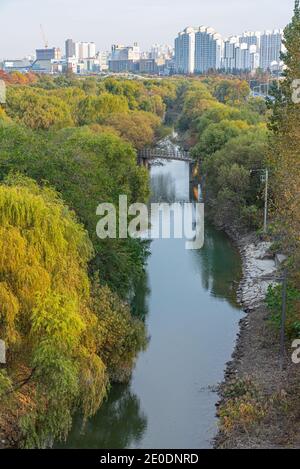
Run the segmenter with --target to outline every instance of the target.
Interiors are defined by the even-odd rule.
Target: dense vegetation
[[[267,108],[264,100],[260,98],[249,98],[250,90],[247,83],[236,79],[229,80],[207,78],[197,82],[191,81],[183,91],[183,98],[182,112],[179,119],[179,129],[185,133],[186,144],[192,147],[192,154],[199,162],[206,202],[207,213],[216,224],[229,230],[247,228],[258,228],[261,224],[262,216],[262,204],[261,195],[263,188],[257,169],[261,169],[265,167],[267,143],[267,129],[266,120]]]
[[[129,203],[147,201],[149,194],[148,172],[136,164],[137,150],[154,143],[167,132],[163,122],[177,126],[184,144],[199,164],[208,216],[219,226],[235,233],[248,230],[260,231],[262,226],[264,181],[260,178],[260,169],[270,168],[272,211],[268,239],[275,241],[274,250],[280,249],[288,255],[289,286],[287,331],[290,337],[298,337],[300,329],[300,219],[299,210],[300,164],[299,104],[293,101],[293,80],[300,77],[300,9],[297,1],[292,23],[286,29],[285,80],[274,85],[275,102],[266,103],[262,98],[251,98],[248,83],[238,78],[207,77],[163,80],[77,79],[71,76],[55,77],[14,74],[0,76],[8,83],[7,104],[0,109],[0,337],[5,340],[8,350],[8,366],[0,372],[0,425],[5,426],[12,415],[26,447],[42,447],[67,436],[75,412],[81,412],[85,420],[96,412],[108,392],[110,382],[128,379],[137,354],[147,343],[145,325],[138,317],[144,313],[143,305],[133,311],[129,305],[138,283],[143,281],[144,268],[149,245],[137,239],[100,240],[96,235],[96,208],[100,202],[112,202],[117,205],[119,194],[127,194]],[[270,290],[267,300],[274,322],[278,327],[281,302],[281,286]]]
[[[300,211],[299,201],[300,181],[300,138],[299,123],[300,115],[299,92],[300,64],[300,13],[299,0],[295,4],[294,15],[290,24],[286,27],[284,32],[286,52],[282,57],[286,66],[284,74],[284,79],[279,85],[272,88],[275,100],[270,106],[272,113],[269,126],[271,136],[268,154],[268,160],[273,173],[273,186],[274,202],[273,213],[274,223],[273,230],[277,240],[277,246],[289,256],[287,266],[289,280],[288,303],[288,332],[291,337],[299,337],[300,331]],[[275,321],[279,314],[281,302],[279,287],[269,291],[268,301],[272,308]]]
[[[100,202],[113,202],[117,207],[119,194],[127,195],[129,203],[147,201],[149,193],[148,172],[137,166],[136,150],[153,143],[163,134],[162,121],[168,101],[175,98],[175,87],[169,82],[136,81],[109,79],[104,81],[93,79],[80,80],[67,77],[43,77],[0,74],[7,83],[7,103],[0,112],[0,304],[0,338],[6,342],[8,363],[0,373],[0,427],[5,429],[13,420],[16,437],[25,447],[43,447],[67,436],[75,412],[80,412],[85,420],[96,412],[106,395],[110,382],[128,380],[137,354],[147,344],[146,331],[138,310],[131,311],[130,302],[137,284],[143,277],[148,245],[138,239],[100,240],[96,234],[96,208]]]
[[[142,324],[132,318],[126,306],[121,304],[106,287],[101,287],[96,279],[92,282],[88,278],[87,265],[93,254],[93,248],[87,233],[53,190],[48,188],[40,189],[34,181],[19,176],[6,179],[0,188],[1,248],[1,280],[0,287],[1,309],[1,336],[5,339],[9,353],[9,366],[6,374],[1,374],[1,397],[9,399],[13,409],[18,407],[18,396],[22,395],[22,388],[27,386],[30,401],[19,423],[23,432],[25,445],[38,447],[50,443],[53,439],[65,437],[71,425],[73,409],[79,406],[85,418],[95,413],[106,394],[110,373],[131,366],[136,352],[142,348],[145,342],[145,331]]]

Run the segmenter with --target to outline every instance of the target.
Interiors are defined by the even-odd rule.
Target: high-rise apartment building
[[[248,32],[244,32],[239,38],[239,42],[247,44],[249,47],[255,45],[253,46],[257,46],[258,49],[260,46],[260,40],[261,34],[260,32],[256,32],[246,31]]]
[[[94,42],[75,42],[71,39],[67,39],[65,45],[65,54],[67,59],[71,58],[75,58],[81,61],[87,59],[94,59],[96,56],[96,46]]]
[[[71,58],[75,58],[76,56],[76,43],[71,39],[67,39],[65,43],[65,54],[67,59]]]
[[[189,74],[193,74],[195,69],[195,28],[191,27],[187,27],[184,31],[180,32],[175,40],[175,66],[177,73]]]
[[[235,70],[238,71],[250,71],[251,69],[250,49],[247,43],[239,43],[235,45]]]
[[[76,57],[80,60],[95,58],[96,56],[96,46],[94,42],[78,42],[80,43],[76,43]]]
[[[205,73],[211,70],[217,70],[221,68],[221,60],[222,44],[222,40],[220,35],[216,33],[214,29],[202,26],[195,32],[195,68],[194,66],[195,73]]]
[[[268,70],[272,68],[272,64],[276,62],[279,66],[280,60],[280,55],[283,48],[283,30],[275,30],[273,31],[266,31],[261,35],[260,52],[260,67],[264,70]]]
[[[223,55],[222,60],[222,69],[229,73],[238,72],[247,72],[256,70],[259,66],[260,32],[246,32],[241,36],[233,36],[224,41]]]
[[[184,31],[180,32],[175,40],[175,66],[177,73],[189,74],[198,73],[205,73],[211,70],[215,70],[220,69],[221,65],[222,43],[222,39],[220,35],[216,33],[214,29],[203,26],[197,28],[191,27],[186,28]]]
[[[222,62],[222,67],[225,71],[226,72],[230,72],[236,69],[236,47],[239,42],[239,38],[237,36],[233,36],[228,39],[224,41],[223,55]]]
[[[163,58],[167,59],[171,59],[173,55],[173,51],[172,47],[166,44],[163,45],[159,44],[153,44],[151,48],[150,54],[149,58],[156,60],[157,59]]]

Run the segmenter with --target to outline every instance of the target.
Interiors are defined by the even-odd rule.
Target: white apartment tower
[[[260,37],[261,37],[259,32],[246,32],[241,36],[233,36],[224,41],[224,46],[222,62],[222,68],[227,72],[238,72],[242,71],[247,72],[256,70],[259,66]]]
[[[280,60],[280,54],[283,49],[283,30],[274,30],[272,31],[266,31],[262,34],[261,38],[260,51],[260,67],[264,70],[271,69],[272,63],[276,62],[279,66]]]
[[[195,28],[191,27],[187,27],[184,31],[179,33],[177,38],[175,40],[175,63],[177,73],[189,74],[193,74],[195,69]]]
[[[210,70],[217,70],[221,68],[222,39],[220,35],[216,33],[214,29],[202,26],[195,32],[195,73],[206,73]]]
[[[233,36],[228,39],[224,41],[223,56],[222,63],[222,67],[226,72],[230,72],[234,70],[235,70],[236,65],[235,56],[236,58],[235,52],[236,46],[239,42],[239,38],[235,36]]]
[[[267,31],[264,33],[248,31],[239,36],[233,36],[223,41],[220,35],[216,33],[214,29],[202,26],[197,28],[189,27],[179,33],[175,41],[175,65],[177,73],[189,74],[198,73],[206,73],[211,70],[215,70],[222,69],[229,73],[248,72],[252,72],[260,67],[264,70],[280,69],[282,65],[280,58],[280,54],[283,50],[283,31],[279,30]]]
[[[80,43],[76,43],[76,57],[80,60],[82,60],[90,58],[95,58],[96,56],[96,46],[94,42],[78,42]]]

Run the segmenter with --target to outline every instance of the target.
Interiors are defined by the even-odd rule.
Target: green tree
[[[44,94],[40,94],[37,90],[26,88],[19,88],[9,86],[7,93],[7,113],[10,117],[32,129],[39,130],[39,129],[46,130],[53,128],[59,129],[65,127],[69,127],[75,125],[71,114],[71,110],[67,103],[55,96],[48,96]]]
[[[80,125],[84,125],[96,123],[102,124],[113,114],[118,114],[127,113],[129,110],[128,103],[125,97],[121,96],[115,96],[108,93],[104,93],[99,96],[89,96],[80,101],[78,105],[78,121]]]
[[[226,104],[238,104],[245,101],[248,97],[250,93],[250,89],[248,83],[242,80],[221,80],[217,85],[215,89],[214,95],[217,99],[219,101]]]
[[[136,154],[131,146],[112,134],[102,133],[98,134],[87,128],[68,129],[42,135],[27,131],[14,125],[0,125],[0,177],[4,177],[11,171],[19,171],[31,177],[41,183],[47,181],[60,192],[70,207],[75,210],[80,220],[85,226],[89,233],[95,249],[95,255],[92,262],[92,268],[100,273],[100,282],[106,282],[123,297],[127,296],[141,274],[144,266],[147,247],[142,241],[130,239],[99,240],[96,234],[96,227],[98,220],[96,213],[97,206],[102,202],[111,202],[118,206],[120,194],[128,195],[128,204],[146,200],[149,192],[148,183],[148,173],[146,169],[138,167],[136,161]]]
[[[194,147],[193,151],[193,155],[198,158],[198,157],[203,158],[206,156],[213,155],[216,151],[220,149],[231,139],[248,130],[250,126],[244,121],[234,121],[224,120],[219,123],[215,124],[213,123],[209,125],[199,137],[199,143]]]
[[[93,247],[85,230],[55,191],[49,188],[40,189],[34,181],[18,175],[8,177],[0,187],[0,302],[0,335],[6,342],[8,349],[8,374],[0,373],[1,417],[10,419],[10,405],[18,407],[18,423],[22,436],[22,442],[25,447],[44,447],[51,444],[55,439],[65,439],[70,429],[74,412],[80,411],[86,419],[97,411],[106,394],[109,379],[127,379],[138,351],[144,347],[146,342],[144,325],[132,317],[128,308],[107,287],[101,288],[95,279],[92,286],[88,276],[88,264],[93,254]],[[12,394],[13,403],[7,403],[3,397]],[[22,387],[22,396],[17,392]]]
[[[139,150],[154,143],[155,137],[160,125],[160,119],[155,115],[149,112],[137,111],[131,111],[130,113],[124,114],[115,114],[106,120],[106,124],[116,129],[121,137],[132,144],[135,148]]]
[[[300,133],[299,129],[300,109],[297,90],[300,73],[300,14],[299,1],[295,1],[294,15],[290,23],[284,30],[284,43],[286,50],[282,57],[286,66],[284,73],[284,78],[276,90],[276,99],[272,109],[270,128],[272,132],[272,137],[270,141],[269,156],[270,164],[273,165],[275,204],[275,212],[278,224],[278,233],[287,252],[291,254],[293,270],[298,286],[300,281],[299,273],[300,261],[300,242],[299,238],[300,226],[299,194],[300,180]]]
[[[252,228],[256,228],[261,224],[262,216],[262,204],[261,195],[263,188],[258,172],[251,175],[251,170],[264,167],[267,145],[266,130],[263,128],[254,128],[240,134],[234,138],[230,139],[224,146],[210,157],[205,159],[203,163],[202,169],[205,175],[205,187],[208,211],[216,224],[230,228],[234,226],[241,228],[245,227]]]

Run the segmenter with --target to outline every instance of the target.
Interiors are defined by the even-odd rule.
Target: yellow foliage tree
[[[0,372],[0,381],[6,385],[0,388],[0,395],[4,396],[9,385],[14,390],[22,383],[30,383],[28,394],[33,404],[19,420],[26,447],[41,447],[53,440],[65,438],[71,426],[73,412],[77,409],[81,410],[85,418],[95,413],[101,404],[106,393],[109,377],[107,366],[115,371],[122,358],[120,354],[124,352],[126,362],[132,365],[134,357],[143,344],[144,326],[133,320],[127,308],[103,300],[110,295],[109,289],[97,287],[97,294],[92,297],[87,267],[93,253],[92,245],[85,230],[77,221],[75,216],[64,204],[55,191],[49,188],[41,188],[33,181],[22,176],[10,176],[0,188],[0,336],[6,343],[8,350],[9,380]],[[119,350],[118,361],[113,356]],[[107,344],[114,344],[114,348],[110,350]]]

